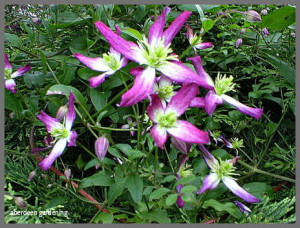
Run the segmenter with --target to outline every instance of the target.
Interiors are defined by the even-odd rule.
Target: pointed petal
[[[16,93],[17,91],[16,87],[16,83],[14,79],[8,79],[6,80],[5,81],[5,85],[6,89],[12,92],[12,93]]]
[[[41,168],[41,169],[45,171],[51,168],[52,165],[57,158],[58,157],[62,154],[66,146],[67,142],[67,140],[65,139],[61,139],[57,141],[49,155],[39,163],[39,165]]]
[[[11,74],[12,70],[12,67],[10,63],[9,64],[8,56],[9,55],[5,54],[5,58],[4,69],[9,71]]]
[[[200,77],[192,70],[179,61],[169,61],[158,68],[158,70],[168,77],[177,82],[186,83],[194,83],[204,88],[209,89],[213,89],[213,87],[212,86],[207,84],[207,83],[204,79]]]
[[[120,65],[120,69],[124,67],[128,64],[128,59],[124,57],[124,58],[121,59]]]
[[[220,181],[220,180],[217,175],[216,173],[210,173],[209,175],[204,178],[202,187],[200,189],[197,193],[198,194],[203,194],[205,191],[210,190],[211,190],[217,187]]]
[[[70,138],[67,146],[69,147],[74,146],[76,146],[77,133],[75,131],[71,131]]]
[[[201,42],[201,43],[195,46],[195,48],[200,49],[205,49],[213,47],[213,43],[211,42]]]
[[[238,201],[233,201],[243,214],[246,214],[247,217],[251,211],[250,208],[249,208],[245,205],[242,203]]]
[[[74,56],[75,57],[81,62],[88,67],[93,70],[103,72],[109,71],[111,70],[104,62],[103,58],[97,57],[93,58],[84,56],[79,53],[75,53]]]
[[[220,135],[220,138],[223,143],[224,143],[227,148],[233,148],[233,146],[230,142],[226,140],[224,136]]]
[[[179,151],[183,153],[188,154],[191,146],[191,144],[188,144],[182,141],[172,137],[171,140],[172,143],[175,148]]]
[[[241,112],[252,117],[256,118],[257,120],[261,118],[263,113],[263,109],[259,108],[252,108],[245,105],[239,102],[233,98],[229,96],[225,95],[222,95],[223,100],[231,105],[235,107]]]
[[[65,126],[68,131],[70,131],[74,121],[76,117],[74,106],[74,101],[75,97],[73,93],[71,91],[70,93],[68,109],[66,116]]]
[[[111,74],[104,73],[98,76],[93,77],[89,79],[89,83],[91,88],[95,88],[99,86],[103,81],[104,83],[105,78]]]
[[[215,158],[203,145],[199,145],[199,147],[206,163],[209,167],[210,168],[212,169],[214,165],[215,165],[219,164],[217,160]]]
[[[150,132],[150,133],[156,144],[159,148],[163,149],[163,147],[165,143],[166,142],[168,137],[166,129],[161,127],[157,124],[153,126]]]
[[[147,110],[147,114],[149,117],[153,122],[157,123],[157,121],[156,121],[158,116],[164,113],[164,109],[161,100],[158,95],[154,94],[152,95],[151,96],[151,103],[148,105]]]
[[[131,136],[134,137],[135,133],[135,131],[130,131]]]
[[[185,11],[179,15],[172,23],[164,32],[163,34],[164,38],[164,43],[166,47],[173,39],[179,31],[183,25],[190,16],[193,13],[191,12]]]
[[[238,185],[236,181],[231,178],[227,177],[224,177],[222,180],[223,182],[230,191],[239,197],[245,200],[246,202],[251,203],[256,203],[261,202],[261,200],[255,197],[249,193],[240,186]]]
[[[197,107],[204,108],[205,106],[205,98],[203,97],[196,97],[194,98],[193,98],[190,104],[190,107]]]
[[[130,89],[122,95],[121,101],[120,104],[121,107],[127,107],[135,104],[144,99],[145,99],[152,93],[155,80],[155,69],[150,67],[149,67],[139,72],[135,79],[134,84],[131,89]]]
[[[189,58],[186,59],[192,61],[192,65],[193,64],[196,71],[199,76],[204,79],[205,82],[209,85],[213,87],[214,87],[214,83],[210,76],[206,73],[204,69],[201,61],[201,57],[200,56],[197,56]]]
[[[207,114],[211,116],[214,112],[216,108],[216,106],[222,104],[223,102],[222,98],[219,96],[213,91],[209,91],[206,95],[205,98],[205,105],[204,110]]]
[[[37,117],[40,121],[44,123],[48,132],[51,133],[53,127],[54,128],[63,128],[63,125],[56,119],[49,116],[42,111],[41,110],[41,115],[40,113]]]
[[[201,144],[205,143],[206,144],[210,142],[210,139],[208,133],[201,130],[200,130],[196,127],[190,123],[186,121],[181,120],[177,120],[177,125],[171,128],[167,128],[168,133],[174,137],[182,141],[189,143],[194,143]]]
[[[134,43],[130,41],[127,41],[120,36],[115,33],[108,27],[103,23],[99,21],[98,20],[95,24],[95,25],[106,39],[113,48],[127,58],[131,60],[139,63],[142,59],[144,59],[142,55],[138,46]]]
[[[166,77],[166,76],[162,74],[160,77],[159,81],[158,83],[160,88],[164,86],[171,86],[172,84],[172,80],[168,77]]]
[[[190,45],[191,43],[192,38],[193,40],[194,35],[192,27],[189,25],[184,26],[188,29],[187,30],[186,36],[189,41]]]
[[[151,26],[149,32],[148,38],[150,46],[151,45],[156,44],[156,41],[162,37],[166,19],[166,15],[169,11],[165,9],[164,9],[161,15],[158,16],[156,20]],[[167,6],[166,8],[168,8]]]
[[[186,110],[189,106],[192,100],[199,92],[198,86],[195,84],[183,84],[183,85],[179,91],[173,96],[168,105],[166,109],[166,113],[174,112],[177,117],[181,116]]]
[[[14,72],[12,73],[11,78],[15,78],[21,76],[28,71],[32,69],[31,68],[30,64],[28,64],[25,66],[20,68]]]

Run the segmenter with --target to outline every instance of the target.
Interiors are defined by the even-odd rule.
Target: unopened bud
[[[32,181],[32,180],[36,174],[36,173],[35,169],[34,171],[31,171],[28,178],[28,182]]]
[[[71,170],[69,169],[65,169],[64,174],[67,180],[68,179],[69,179],[71,175]]]
[[[236,48],[239,48],[242,44],[242,39],[240,38],[236,40]]]
[[[37,25],[41,24],[42,20],[39,18],[32,18],[31,21],[36,25]]]
[[[268,32],[267,28],[263,28],[263,32],[265,36],[269,36],[269,32]]]
[[[268,14],[268,11],[265,9],[264,8],[261,12],[261,14],[265,16],[266,15]]]
[[[244,29],[243,27],[240,31],[240,34],[244,34],[246,31],[245,27]]]
[[[176,203],[177,204],[179,208],[183,208],[184,206],[184,201],[182,200],[180,195],[178,195]]]
[[[246,19],[247,20],[251,22],[254,22],[261,21],[261,17],[258,12],[257,12],[253,10],[248,10],[250,11],[243,12],[244,15]]]
[[[27,204],[26,203],[22,197],[14,197],[14,201],[17,206],[21,208],[26,209],[27,208]]]
[[[64,118],[67,113],[68,109],[67,105],[63,105],[65,106],[61,106],[58,110],[56,116],[56,118],[59,122],[60,121]]]
[[[99,138],[95,141],[95,152],[100,161],[102,161],[105,156],[107,152],[109,143],[105,136],[103,136]]]

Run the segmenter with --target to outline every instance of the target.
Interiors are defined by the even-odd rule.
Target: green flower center
[[[243,144],[243,139],[239,140],[238,138],[234,138],[232,143],[233,149],[237,149],[243,147],[244,147]]]
[[[150,45],[148,42],[148,39],[144,36],[142,41],[138,42],[139,47],[142,51],[143,56],[146,60],[143,64],[149,65],[150,67],[157,68],[159,67],[165,63],[169,60],[176,60],[177,56],[178,55],[169,55],[174,51],[170,48],[170,44],[166,46],[164,44],[164,38],[157,40],[155,44]]]
[[[52,136],[59,139],[63,138],[67,138],[69,135],[69,134],[68,130],[63,127],[64,128],[53,128],[50,134],[52,135],[50,136]]]
[[[198,37],[195,33],[192,37],[190,37],[189,41],[192,46],[195,46],[199,44],[200,42],[201,44],[201,37],[197,43],[196,44],[196,39],[197,41]]]
[[[236,169],[233,165],[229,160],[222,161],[220,158],[218,163],[213,165],[212,172],[216,173],[218,177],[218,178],[222,179],[224,177],[229,177],[233,175],[238,175],[234,173],[235,169]]]
[[[158,117],[158,123],[161,127],[170,128],[168,127],[173,127],[176,123],[177,122],[177,118],[175,114],[175,113],[172,112],[167,114],[162,114],[162,115]]]
[[[233,81],[233,76],[231,75],[230,77],[226,77],[226,75],[225,75],[222,77],[218,72],[217,80],[216,78],[215,85],[215,90],[217,94],[218,95],[220,96],[231,90],[234,91],[234,89],[235,83],[231,82]]]
[[[119,61],[117,60],[115,56],[113,56],[110,52],[107,54],[103,54],[104,63],[114,71],[118,70],[120,67]]]
[[[158,90],[158,95],[162,100],[171,98],[174,94],[173,90],[173,86],[163,85],[165,86],[160,87]]]
[[[9,69],[4,69],[4,75],[6,79],[11,79],[11,75],[12,71]]]

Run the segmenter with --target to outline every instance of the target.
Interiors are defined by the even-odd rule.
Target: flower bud
[[[68,179],[69,179],[71,175],[71,171],[68,167],[68,169],[65,169],[64,174],[67,180]]]
[[[14,197],[14,201],[17,206],[24,209],[27,209],[27,205],[22,197]]]
[[[266,15],[268,14],[268,11],[265,9],[264,8],[261,12],[261,14],[265,16]]]
[[[261,17],[258,12],[257,12],[253,10],[248,10],[250,11],[243,12],[244,17],[245,15],[246,20],[250,21],[251,22],[261,21]]]
[[[32,180],[36,174],[36,173],[35,169],[34,171],[31,171],[28,178],[28,182],[32,181]]]
[[[180,195],[178,195],[176,203],[177,204],[179,208],[183,208],[184,206],[184,201],[182,200]]]
[[[242,44],[242,39],[240,38],[236,40],[236,48],[239,48]]]
[[[95,141],[95,150],[96,154],[100,161],[102,161],[107,152],[109,143],[105,136],[103,136],[99,138]]]
[[[56,119],[59,121],[61,121],[65,116],[68,110],[68,106],[66,105],[62,106],[58,109],[56,116]]]
[[[265,36],[269,36],[269,32],[268,32],[267,28],[263,28],[263,32]]]
[[[43,21],[39,18],[31,18],[31,21],[36,25],[42,24],[40,23]]]
[[[172,137],[171,140],[172,144],[176,149],[182,153],[188,154],[187,153],[189,152],[191,145],[191,144],[186,143],[182,141]]]
[[[251,210],[246,206],[242,203],[238,201],[234,201],[234,202],[238,208],[239,208],[242,213],[243,213],[247,216],[249,216],[249,212],[251,212]]]
[[[240,31],[240,34],[244,34],[246,31],[245,27],[244,29],[243,27]]]
[[[151,18],[150,18],[152,22],[155,22],[155,16],[151,16]]]

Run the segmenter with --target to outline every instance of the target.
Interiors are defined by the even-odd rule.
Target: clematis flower
[[[127,41],[113,31],[103,23],[98,21],[94,24],[114,49],[130,60],[136,62],[146,67],[139,67],[131,70],[130,73],[135,76],[135,79],[133,87],[122,95],[121,99],[120,106],[124,107],[133,105],[140,101],[149,97],[153,90],[153,86],[155,82],[156,71],[160,72],[173,81],[181,83],[194,83],[207,89],[211,89],[213,87],[207,84],[190,69],[178,60],[177,55],[171,53],[174,51],[170,48],[171,42],[180,29],[191,14],[191,12],[185,11],[179,15],[165,31],[164,30],[166,15],[170,12],[170,8],[165,7],[162,13],[152,25],[149,31],[148,37],[147,39],[144,35],[142,40],[138,40],[138,45],[131,41]]]
[[[205,49],[213,47],[213,43],[211,42],[202,42],[201,39],[196,44],[195,42],[198,38],[199,37],[195,34],[194,34],[192,29],[191,26],[187,25],[186,24],[187,31],[186,36],[189,41],[190,45],[193,45],[194,50],[197,49]]]
[[[234,201],[235,205],[239,208],[241,212],[247,216],[249,216],[250,211],[251,212],[250,208],[249,208],[242,203],[238,201]]]
[[[216,145],[217,145],[218,141],[221,142],[223,142],[226,147],[229,148],[233,148],[233,146],[230,142],[226,140],[224,136],[221,135],[221,131],[217,131],[211,132],[209,129],[208,131],[211,137],[213,137],[214,140]]]
[[[184,163],[188,160],[187,154],[188,153],[184,154],[179,164],[179,166],[176,177],[176,181],[179,181],[181,177],[185,177],[191,175],[192,171],[190,170],[185,170],[186,168],[190,168],[188,167],[184,167]],[[177,204],[179,208],[183,208],[185,204],[181,197],[183,194],[184,193],[180,193],[183,186],[184,185],[180,184],[176,186],[176,190],[178,194],[176,204]],[[180,142],[183,142],[176,139],[175,140],[175,145]],[[181,145],[180,148],[177,148],[181,150]],[[186,152],[182,151],[180,151],[184,153]],[[174,139],[173,137],[172,139]],[[172,142],[173,144],[173,141]]]
[[[53,148],[49,155],[39,163],[40,167],[45,171],[49,169],[54,162],[63,152],[66,146],[70,147],[71,146],[76,146],[75,142],[77,137],[77,133],[75,131],[71,131],[71,128],[76,117],[74,106],[74,101],[75,97],[71,91],[69,100],[68,111],[64,119],[64,123],[62,124],[56,119],[49,116],[42,111],[40,115],[36,117],[45,124],[47,130],[50,134],[55,139]]]
[[[30,64],[28,64],[25,66],[20,68],[14,72],[12,74],[12,67],[8,60],[8,56],[9,55],[5,54],[4,75],[5,83],[5,85],[6,89],[11,91],[12,93],[16,93],[17,91],[16,87],[16,83],[14,79],[15,78],[21,76],[28,71],[31,70]]]
[[[236,40],[236,48],[238,48],[242,45],[242,41],[244,41],[240,38]]]
[[[268,13],[267,9],[263,9],[261,12],[261,14],[265,16],[265,15],[269,14]]]
[[[163,75],[160,78],[159,82],[154,84],[153,89],[153,94],[157,94],[160,98],[162,102],[164,108],[165,106],[166,108],[167,103],[169,103],[171,99],[175,94],[174,90],[173,92],[174,86],[172,85],[172,81],[167,77]]]
[[[132,118],[131,117],[127,117],[127,124],[121,126],[121,129],[135,129],[133,128],[137,125],[136,121],[132,121]],[[135,131],[130,131],[131,136],[134,136],[135,135]]]
[[[95,152],[99,160],[102,161],[106,154],[108,149],[109,143],[106,137],[104,136],[102,136],[98,138],[95,142]]]
[[[84,56],[78,53],[75,53],[74,56],[75,57],[81,62],[88,67],[93,70],[103,72],[100,76],[93,77],[89,79],[90,87],[93,88],[97,87],[104,81],[106,77],[112,75],[117,71],[126,66],[129,60],[125,58],[121,58],[121,53],[117,52],[112,46],[109,53],[108,51],[108,54],[103,54],[103,58],[100,57],[92,58]],[[120,34],[120,30],[117,25],[116,27],[115,25],[116,31],[116,35],[114,32],[115,36]]]
[[[203,108],[208,115],[212,115],[217,105],[221,105],[224,101],[232,106],[236,107],[239,111],[245,114],[255,118],[260,119],[263,113],[263,109],[259,108],[252,108],[245,105],[239,102],[233,98],[225,94],[226,92],[233,91],[235,84],[231,81],[233,81],[233,76],[227,77],[225,76],[221,77],[219,73],[215,81],[214,90],[210,90],[206,95],[205,98],[199,97],[194,98],[191,103],[189,107],[199,107]],[[202,65],[200,56],[196,56],[187,60],[191,60],[194,66],[196,71],[201,77],[205,77],[205,81],[213,81],[210,77],[204,70]]]
[[[269,36],[269,32],[268,32],[267,28],[263,28],[263,32],[265,36]]]
[[[219,162],[203,145],[199,145],[205,161],[211,170],[210,174],[203,179],[203,185],[197,193],[198,194],[203,194],[205,191],[215,189],[221,181],[222,181],[229,190],[233,193],[247,202],[252,203],[257,203],[262,201],[249,193],[237,184],[236,180],[231,176],[239,174],[234,173],[235,169],[234,165],[240,157],[236,157],[232,159],[223,161],[220,158]]]
[[[209,143],[209,138],[208,133],[200,130],[190,123],[186,121],[178,119],[187,109],[192,99],[197,95],[199,91],[197,85],[193,84],[183,84],[182,88],[172,98],[169,104],[164,108],[162,104],[161,100],[157,94],[151,95],[151,102],[147,109],[147,114],[154,124],[150,132],[155,142],[158,147],[163,148],[169,134],[179,140],[189,143],[196,143],[198,144]]]

